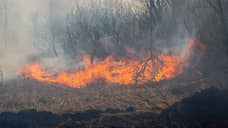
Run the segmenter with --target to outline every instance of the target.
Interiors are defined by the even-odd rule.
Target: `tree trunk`
[[[55,37],[53,33],[54,32],[51,32],[51,36],[50,49],[54,54],[56,56],[58,56],[58,54],[56,50],[55,43]]]
[[[0,68],[0,87],[3,87],[3,72]]]
[[[9,1],[5,0],[3,4],[4,8],[3,6],[4,10],[4,38],[5,48],[7,48],[8,38],[8,27],[7,29],[8,23],[8,10],[7,5],[8,7],[8,2]]]
[[[226,50],[228,55],[228,33],[226,21],[224,13],[224,8],[223,8],[221,0],[217,0],[218,4],[219,17],[220,17],[221,22],[222,26],[222,30],[224,34],[225,41],[226,45]]]

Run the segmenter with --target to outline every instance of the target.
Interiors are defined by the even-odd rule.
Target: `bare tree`
[[[33,28],[34,43],[34,47],[37,48],[39,48],[40,38],[39,40],[40,36],[39,35],[39,29],[38,31],[39,25],[38,27],[39,21],[39,16],[38,12],[34,14],[32,18]],[[39,38],[36,38],[38,35]]]
[[[55,44],[56,39],[55,28],[56,30],[55,26],[56,27],[55,23],[55,19],[53,18],[55,18],[54,13],[55,9],[54,11],[55,7],[54,9],[55,4],[54,0],[49,0],[49,19],[50,33],[51,33],[50,38],[51,42],[50,40],[49,47],[50,51],[51,51],[53,52],[55,56],[59,56],[58,55]]]
[[[218,16],[220,20],[221,24],[221,28],[224,34],[225,41],[227,46],[227,53],[228,51],[228,30],[226,22],[225,11],[225,6],[224,8],[225,2],[225,0],[207,0],[207,2],[214,11]]]
[[[151,31],[153,31],[152,29],[154,28],[152,27],[159,23],[160,18],[161,14],[160,16],[161,6],[161,1],[159,0],[146,0],[145,3],[146,1],[146,6],[149,13],[149,22],[151,26],[150,27]]]
[[[3,35],[5,47],[7,47],[8,39],[8,0],[3,0],[1,1],[2,3],[2,8],[1,12],[2,10],[3,22]]]
[[[4,86],[3,85],[3,72],[1,66],[0,67],[0,87]]]

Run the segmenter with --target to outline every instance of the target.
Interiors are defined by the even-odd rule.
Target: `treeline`
[[[64,53],[74,57],[81,52],[85,52],[94,58],[95,56],[99,57],[103,57],[113,52],[123,55],[126,53],[126,49],[131,48],[138,50],[158,50],[165,46],[171,47],[181,45],[181,40],[185,40],[190,38],[194,38],[213,46],[219,42],[221,46],[225,45],[228,49],[228,9],[228,0],[158,0],[92,0],[82,1],[80,0],[73,2],[71,10],[64,14],[59,15],[54,12],[61,12],[57,6],[59,1],[49,0],[50,8],[49,15],[46,22],[41,23],[38,15],[34,15],[33,24],[34,22],[34,38],[38,44],[37,40],[46,41],[49,45],[49,50],[52,55],[58,56],[59,52],[57,46],[62,46]]]

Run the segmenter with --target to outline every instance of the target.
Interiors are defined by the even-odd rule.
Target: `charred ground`
[[[227,90],[206,86],[212,82],[210,82],[205,85],[204,86],[205,80],[196,81],[190,85],[187,85],[183,88],[169,88],[171,93],[166,93],[164,98],[161,94],[155,93],[159,91],[150,85],[146,86],[118,87],[118,91],[116,87],[108,87],[104,88],[100,87],[96,87],[83,89],[68,90],[67,88],[63,88],[46,86],[47,87],[36,85],[31,90],[27,90],[23,87],[17,87],[17,93],[8,91],[9,96],[3,93],[1,95],[1,111],[12,111],[10,112],[2,112],[0,115],[0,126],[6,128],[56,128],[93,127],[115,128],[134,127],[154,128],[161,127],[172,127],[176,128],[181,127],[201,127],[206,128],[227,127],[228,114],[226,110],[228,104],[227,95]],[[94,94],[100,94],[99,98]],[[124,91],[120,94],[120,90]]]
[[[144,85],[140,85],[122,86],[114,84],[108,84],[101,81],[89,86],[85,88],[75,89],[57,85],[50,85],[27,79],[18,79],[13,81],[9,81],[1,88],[0,99],[0,111],[2,112],[0,115],[0,126],[7,128],[53,128],[57,127],[61,128],[88,127],[105,127],[109,128],[114,127],[142,127],[146,128],[157,127],[203,127],[207,128],[212,127],[223,127],[227,126],[227,120],[228,114],[226,113],[227,99],[227,93],[226,84],[224,80],[225,76],[224,72],[216,72],[217,76],[212,73],[208,74],[191,73],[187,72],[173,80],[164,81],[157,83],[148,83]]]

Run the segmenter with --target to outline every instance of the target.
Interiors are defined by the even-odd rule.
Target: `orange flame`
[[[26,78],[31,78],[43,82],[52,83],[56,83],[67,86],[77,88],[84,87],[101,79],[111,83],[116,83],[122,85],[138,84],[142,84],[151,81],[158,82],[162,80],[167,80],[175,77],[179,75],[183,72],[184,68],[187,64],[184,62],[189,58],[192,51],[193,44],[192,39],[189,44],[190,50],[186,53],[182,53],[181,55],[173,54],[169,54],[167,49],[163,54],[157,54],[153,53],[154,57],[149,53],[145,58],[133,56],[127,57],[118,57],[114,54],[107,57],[104,60],[96,61],[91,65],[90,57],[84,57],[84,69],[75,69],[69,72],[62,71],[58,73],[52,73],[48,72],[37,62],[33,62],[21,71],[18,73]]]

